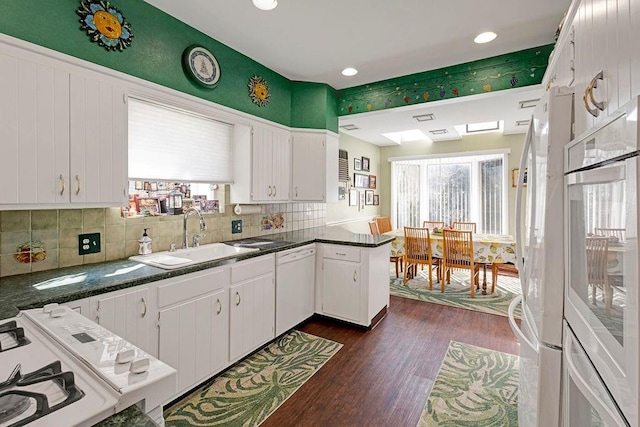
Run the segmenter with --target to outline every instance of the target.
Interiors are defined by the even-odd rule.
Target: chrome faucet
[[[202,215],[201,211],[194,207],[190,207],[185,210],[183,220],[183,243],[182,248],[187,250],[188,245],[187,221],[188,217],[191,212],[195,212],[199,216],[200,222],[200,231],[206,231],[207,229],[206,224]]]

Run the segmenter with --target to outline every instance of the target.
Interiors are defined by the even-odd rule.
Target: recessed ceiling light
[[[487,43],[493,40],[498,36],[495,32],[484,32],[479,34],[474,38],[474,42],[479,44],[486,43]]]
[[[358,72],[358,70],[354,68],[350,67],[349,67],[342,70],[342,74],[345,76],[353,76],[357,74]]]
[[[256,8],[263,10],[271,10],[275,8],[278,4],[277,0],[252,0],[253,3]]]

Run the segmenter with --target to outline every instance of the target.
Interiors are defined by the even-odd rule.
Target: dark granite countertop
[[[16,316],[20,309],[37,308],[52,302],[63,303],[164,279],[218,266],[232,264],[239,261],[316,242],[365,247],[377,247],[391,242],[394,237],[366,234],[355,234],[339,227],[318,227],[309,229],[281,233],[258,237],[274,240],[285,241],[289,243],[273,249],[262,249],[258,251],[242,254],[236,257],[192,265],[172,270],[165,270],[126,259],[102,263],[84,265],[0,278],[0,319]]]
[[[17,315],[20,309],[36,308],[52,302],[63,303],[164,279],[218,266],[232,264],[239,261],[316,242],[365,247],[377,247],[391,242],[393,237],[353,233],[337,227],[319,227],[311,229],[280,233],[267,236],[259,236],[259,238],[289,242],[274,249],[263,249],[227,259],[203,263],[173,270],[166,270],[128,260],[123,260],[78,266],[21,275],[0,278],[0,320]],[[103,427],[138,426],[145,427],[152,427],[157,425],[134,405],[129,408],[108,418],[96,426]]]

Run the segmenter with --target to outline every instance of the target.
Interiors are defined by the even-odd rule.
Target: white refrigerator
[[[509,323],[520,343],[520,381],[518,405],[519,426],[559,426],[561,417],[562,350],[563,342],[564,250],[564,165],[563,161],[565,145],[572,139],[573,89],[564,87],[552,87],[544,95],[535,108],[526,138],[520,165],[520,182],[517,189],[516,206],[516,236],[522,295],[515,298],[509,309]],[[519,304],[522,312],[520,325],[516,322],[514,311]]]

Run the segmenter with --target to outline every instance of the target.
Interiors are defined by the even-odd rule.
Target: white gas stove
[[[176,393],[176,371],[160,361],[67,307],[54,304],[41,309],[23,311],[15,318],[0,321],[0,427],[16,427],[28,424],[35,426],[90,426],[136,403],[162,426],[162,405]]]

